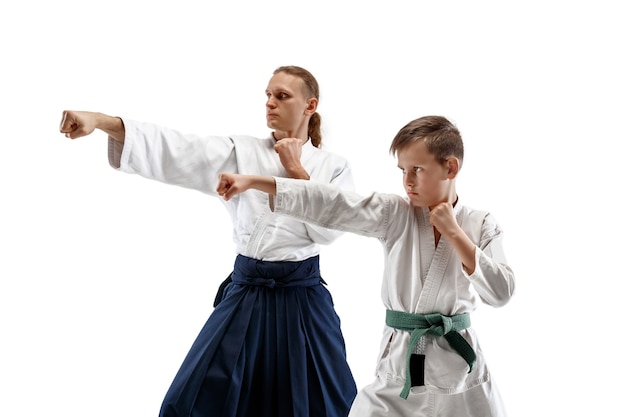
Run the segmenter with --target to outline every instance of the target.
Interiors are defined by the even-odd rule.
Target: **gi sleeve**
[[[352,233],[368,237],[383,238],[386,231],[385,227],[388,223],[389,215],[389,198],[387,194],[374,193],[369,196],[361,196],[352,191],[342,189],[334,184],[326,184],[318,182],[275,177],[277,192],[271,208],[276,212],[285,214],[307,223],[329,229]]]
[[[305,223],[305,226],[310,237],[315,243],[327,245],[333,242],[337,239],[344,233],[343,231],[335,230],[317,226],[309,223]],[[355,187],[351,168],[345,159],[342,164],[335,167],[335,172],[330,182],[332,184],[346,190],[354,191]]]
[[[153,179],[165,183],[197,190],[216,197],[217,175],[220,171],[237,172],[237,168],[232,138],[218,136],[200,137],[195,135],[183,134],[175,130],[162,127],[152,124],[123,119],[125,127],[125,142],[121,144],[110,138],[108,142],[109,163],[114,168],[127,173],[137,174],[149,179]]]
[[[466,275],[470,281],[483,302],[494,307],[500,307],[506,304],[514,294],[515,288],[515,279],[513,271],[507,263],[503,247],[503,232],[492,215],[486,214],[482,223],[481,232],[481,238],[477,245],[475,253],[476,269],[472,275]]]

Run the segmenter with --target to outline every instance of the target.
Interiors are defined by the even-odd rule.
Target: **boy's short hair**
[[[447,159],[454,156],[459,159],[460,164],[462,164],[464,153],[463,141],[460,133],[457,127],[451,122],[443,116],[425,116],[414,120],[405,125],[396,135],[391,144],[390,149],[390,153],[394,156],[407,145],[423,140],[426,145],[429,152],[433,154],[438,162],[443,164]]]

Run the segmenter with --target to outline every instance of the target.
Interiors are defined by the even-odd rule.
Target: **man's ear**
[[[458,158],[456,157],[450,157],[446,160],[446,164],[448,171],[448,176],[447,174],[448,179],[454,179],[457,175],[460,169],[460,163]]]
[[[307,115],[311,115],[315,113],[317,109],[318,103],[318,99],[313,97],[308,99],[307,100],[307,106],[305,110],[305,114]]]

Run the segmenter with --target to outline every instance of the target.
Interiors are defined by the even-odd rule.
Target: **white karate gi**
[[[283,213],[313,224],[379,239],[383,247],[385,262],[382,290],[382,300],[386,309],[418,314],[437,313],[449,316],[475,311],[479,297],[484,303],[496,307],[506,304],[514,292],[514,274],[506,262],[502,245],[502,231],[491,214],[456,204],[454,210],[458,223],[477,246],[475,271],[469,276],[463,269],[461,262],[448,241],[443,237],[435,247],[433,228],[428,221],[429,212],[427,208],[413,208],[406,199],[396,195],[377,193],[365,197],[324,184],[276,178],[277,194],[271,202],[275,213]],[[415,351],[425,355],[425,385],[412,388],[407,401],[400,397],[406,374],[405,369],[410,333],[385,326],[377,367],[376,380],[358,393],[349,416],[432,416],[469,417],[506,416],[505,411],[495,385],[492,381],[475,333],[471,327],[459,332],[474,349],[477,357],[471,374],[467,363],[449,344],[445,338],[428,335],[422,337]]]
[[[212,196],[217,196],[216,190],[218,173],[224,172],[261,175],[288,176],[273,147],[276,142],[271,136],[263,139],[247,136],[217,136],[201,137],[194,135],[184,135],[177,131],[152,124],[123,119],[125,130],[125,141],[123,145],[109,137],[109,161],[111,166],[124,172],[138,174],[147,178],[200,191]],[[221,198],[233,220],[233,235],[237,254],[265,261],[300,261],[319,254],[319,244],[329,244],[342,233],[306,224],[284,216],[277,216],[269,210],[267,194],[259,192],[248,192],[226,202]],[[315,148],[309,139],[303,146],[301,161],[312,180],[336,184],[343,188],[354,189],[352,171],[347,161],[341,156]]]

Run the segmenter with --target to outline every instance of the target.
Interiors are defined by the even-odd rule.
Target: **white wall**
[[[0,7],[0,118],[3,131],[0,171],[0,411],[1,416],[154,416],[174,374],[211,309],[212,296],[234,262],[228,219],[219,202],[199,193],[116,172],[107,165],[105,137],[101,132],[73,142],[57,132],[63,109],[92,110],[157,123],[198,134],[268,134],[264,121],[264,90],[274,68],[292,63],[310,69],[321,84],[326,148],[350,157],[360,191],[402,192],[400,175],[387,151],[390,140],[407,121],[426,114],[443,114],[457,123],[466,142],[466,161],[457,187],[466,204],[492,211],[506,230],[508,259],[518,275],[518,294],[501,310],[483,306],[473,318],[486,354],[511,416],[604,415],[621,407],[618,377],[626,371],[618,343],[625,274],[621,267],[624,229],[620,208],[623,180],[625,69],[623,54],[625,30],[616,2],[538,1],[513,2],[331,1],[302,2],[256,1],[204,2],[124,1],[92,2],[63,0],[56,2],[9,2]],[[348,235],[322,251],[322,268],[343,323],[349,358],[359,387],[371,382],[385,313],[378,297],[383,258],[377,241]]]

